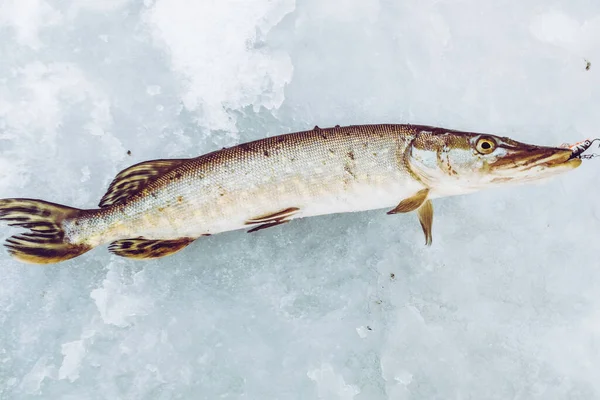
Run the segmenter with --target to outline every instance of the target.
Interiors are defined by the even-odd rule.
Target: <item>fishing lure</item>
[[[567,148],[571,149],[573,153],[571,157],[572,158],[591,159],[600,156],[600,154],[593,153],[591,154],[583,155],[584,152],[590,148],[593,143],[600,140],[600,138],[596,138],[592,140],[588,139],[578,142],[572,145],[565,143],[559,147]]]

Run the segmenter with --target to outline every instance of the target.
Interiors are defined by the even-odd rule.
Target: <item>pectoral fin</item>
[[[426,245],[429,246],[432,244],[432,234],[433,212],[433,206],[431,200],[426,200],[417,211],[418,217],[425,236],[426,241]]]
[[[392,210],[387,212],[387,214],[405,213],[414,211],[418,209],[425,203],[430,190],[426,188],[419,191],[413,196],[403,200],[399,203],[397,207]]]

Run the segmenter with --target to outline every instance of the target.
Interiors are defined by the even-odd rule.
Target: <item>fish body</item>
[[[119,173],[96,209],[81,210],[33,199],[0,199],[0,220],[29,229],[30,233],[13,236],[6,241],[9,252],[21,261],[39,263],[57,262],[74,257],[96,246],[109,243],[112,253],[131,258],[156,258],[179,251],[197,238],[222,232],[243,229],[253,232],[304,217],[387,208],[389,214],[416,211],[429,245],[433,212],[430,199],[468,193],[504,183],[522,183],[541,179],[577,167],[582,162],[569,149],[528,145],[497,136],[416,125],[380,124],[326,128],[275,136],[227,148],[190,159],[154,160],[137,164]]]

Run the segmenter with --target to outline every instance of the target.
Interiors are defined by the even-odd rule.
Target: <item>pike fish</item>
[[[491,187],[539,181],[578,167],[583,160],[569,148],[536,146],[494,135],[419,125],[377,124],[314,129],[267,138],[208,153],[195,158],[150,160],[132,166],[117,174],[96,209],[79,209],[35,199],[19,198],[0,199],[0,220],[28,231],[7,238],[5,245],[11,255],[22,262],[41,264],[56,263],[76,257],[100,245],[109,244],[109,251],[119,256],[135,259],[148,259],[166,256],[183,249],[199,237],[243,229],[254,232],[286,223],[294,219],[336,213],[344,213],[387,208],[387,214],[416,212],[428,246],[432,243],[433,199],[470,193]]]

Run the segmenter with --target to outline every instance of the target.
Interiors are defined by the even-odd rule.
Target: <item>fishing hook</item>
[[[571,158],[590,159],[597,157],[600,157],[600,154],[595,153],[584,155],[582,154],[591,147],[593,143],[600,140],[600,138],[596,138],[592,140],[589,139],[576,143],[572,145],[567,145],[566,147],[572,150]]]

